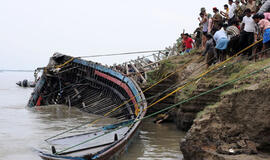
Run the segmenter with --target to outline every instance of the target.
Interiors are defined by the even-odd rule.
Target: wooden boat
[[[99,115],[108,115],[112,118],[118,120],[118,123],[108,125],[101,127],[94,131],[87,133],[65,137],[51,139],[47,141],[52,146],[52,153],[46,153],[38,150],[39,156],[45,160],[104,160],[113,159],[121,153],[126,150],[141,123],[138,119],[143,118],[146,112],[146,100],[139,86],[131,78],[127,77],[116,71],[109,68],[93,62],[56,53],[50,59],[48,66],[44,68],[43,73],[36,86],[28,103],[28,107],[56,104],[62,104],[73,107],[76,107],[86,112]]]

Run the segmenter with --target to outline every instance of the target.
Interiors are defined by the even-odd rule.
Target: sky
[[[115,53],[164,49],[164,48],[172,45],[179,36],[183,29],[187,32],[192,33],[198,25],[198,17],[201,7],[205,7],[212,15],[212,8],[215,7],[222,9],[227,0],[0,0],[0,56],[0,69],[27,69],[31,70],[39,67],[46,66],[50,57],[56,52],[67,54],[73,56],[84,56],[102,54],[111,54]],[[127,56],[101,57],[99,58],[89,58],[89,60],[100,62],[104,64],[122,63],[131,59],[135,59],[139,55],[129,55]]]

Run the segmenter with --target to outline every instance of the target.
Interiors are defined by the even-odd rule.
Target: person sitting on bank
[[[226,51],[228,44],[229,41],[226,33],[224,29],[223,28],[223,23],[220,23],[219,26],[219,30],[215,33],[214,38],[216,44],[215,49],[216,47],[217,57],[219,62],[224,61],[226,58]]]
[[[193,47],[191,46],[195,44],[194,43],[192,39],[192,38],[189,37],[189,34],[185,33],[187,34],[184,34],[184,41],[185,49],[185,53],[190,53],[190,52]]]
[[[263,51],[270,48],[270,23],[269,21],[265,19],[264,15],[255,14],[253,17],[254,21],[258,24],[260,28],[263,32],[263,47],[262,49]],[[268,53],[270,52],[267,51],[265,52],[262,53],[264,54],[260,54],[260,58],[265,57],[265,58],[269,57]]]

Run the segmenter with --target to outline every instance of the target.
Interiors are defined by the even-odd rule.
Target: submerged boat
[[[38,151],[39,156],[43,159],[48,160],[102,160],[113,159],[121,153],[126,150],[132,139],[135,135],[141,122],[140,119],[144,117],[146,113],[146,108],[147,104],[144,96],[140,88],[135,81],[114,70],[97,63],[57,53],[55,53],[50,59],[48,66],[44,68],[43,74],[37,83],[28,103],[28,107],[43,106],[43,105],[62,104],[72,107],[76,107],[85,112],[112,118],[117,120],[117,123],[110,124],[102,127],[97,128],[93,131],[86,133],[59,138],[55,136],[47,141],[51,148],[51,154],[43,151]]]

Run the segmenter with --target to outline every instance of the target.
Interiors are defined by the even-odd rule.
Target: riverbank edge
[[[267,70],[240,82],[234,84],[218,90],[210,94],[198,98],[181,105],[167,113],[172,118],[168,118],[175,123],[179,130],[188,131],[186,137],[180,142],[181,150],[184,154],[185,160],[212,159],[223,159],[227,160],[236,159],[263,159],[268,158],[269,148],[270,144],[260,136],[270,132],[270,124],[268,116],[270,117],[270,113],[264,112],[267,116],[261,121],[252,121],[255,117],[259,120],[264,113],[258,113],[260,110],[267,110],[267,104],[260,103],[266,101],[270,97],[266,94],[262,95],[258,93],[269,91],[265,86],[269,86],[270,82],[268,79],[270,71]],[[190,97],[197,95],[238,77],[270,64],[270,59],[261,60],[256,62],[244,60],[237,58],[230,62],[226,63],[223,68],[216,72],[208,74],[207,76],[188,86],[174,95],[174,102],[178,102]],[[166,61],[165,65],[174,66],[166,71],[173,70],[193,59],[198,59],[187,65],[182,71],[178,72],[174,82],[180,84],[184,81],[193,79],[197,75],[207,70],[204,64],[204,59],[200,57],[199,52],[188,55],[175,57]],[[247,109],[243,106],[247,106],[247,108],[252,108],[251,113],[257,113],[254,115],[244,114],[239,114],[233,110]],[[237,99],[242,99],[244,105],[236,103],[224,103],[237,96],[235,94],[239,95]],[[266,126],[261,129],[249,130],[241,129],[241,126],[252,126]],[[238,135],[233,138],[226,138],[227,136],[232,137],[229,132],[235,131]],[[231,117],[238,117],[238,119],[234,119],[232,123],[225,121]],[[164,67],[163,69],[156,71],[160,76]],[[217,119],[224,119],[224,121],[217,121]],[[155,74],[151,73],[154,80]],[[219,137],[222,133],[225,137]],[[241,123],[245,117],[245,122]],[[224,114],[230,112],[230,115]],[[198,68],[199,65],[203,67]],[[229,111],[230,107],[232,111]]]

